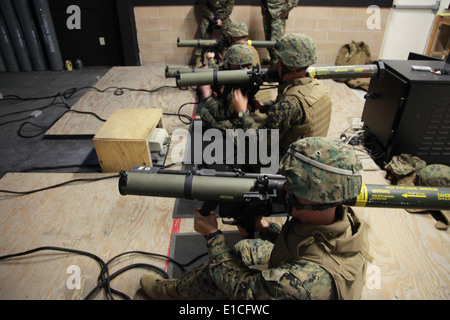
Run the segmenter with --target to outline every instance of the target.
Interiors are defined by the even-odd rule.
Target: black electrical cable
[[[42,111],[50,107],[54,106],[58,106],[62,105],[64,107],[68,109],[70,109],[69,105],[62,100],[60,101],[62,102],[56,102],[56,101],[59,96],[57,96],[53,98],[52,102],[42,107],[38,108],[30,109],[19,111],[14,112],[2,115],[0,115],[0,119],[2,117],[6,117],[10,116],[27,112]]]
[[[99,290],[106,285],[110,286],[110,281],[117,277],[119,275],[126,271],[136,268],[144,268],[155,271],[160,274],[165,278],[168,278],[168,274],[162,269],[152,265],[148,264],[140,263],[130,265],[119,270],[109,276],[109,278],[101,280],[95,288],[91,290],[88,294],[83,300],[88,300],[92,298],[97,292]],[[132,300],[129,296],[115,289],[111,288],[111,292],[118,295],[127,300]]]
[[[62,169],[75,168],[73,167],[82,168],[96,168],[100,170],[99,172],[101,172],[101,168],[99,164],[74,164],[70,165],[52,166],[37,167],[33,167],[21,170],[19,171],[21,172],[25,172],[44,171],[48,171],[53,170],[51,171]]]
[[[45,250],[65,252],[69,253],[73,253],[83,255],[89,257],[93,259],[99,263],[102,271],[106,273],[106,279],[105,285],[106,293],[108,297],[113,298],[111,291],[110,284],[110,277],[108,267],[106,263],[99,257],[91,253],[79,250],[65,248],[49,246],[40,247],[36,248],[26,251],[8,255],[0,256],[0,261],[8,259],[27,255],[32,254],[39,251],[45,251]]]
[[[78,250],[57,247],[45,246],[14,254],[0,256],[0,261],[10,258],[22,256],[45,250],[51,250],[64,252],[81,254],[92,258],[98,262],[101,266],[101,271],[98,279],[99,283],[84,299],[89,299],[101,288],[105,288],[108,299],[114,299],[113,294],[116,294],[127,300],[131,298],[125,294],[110,287],[110,281],[124,272],[133,268],[146,268],[157,272],[167,279],[170,276],[162,269],[152,265],[140,263],[131,265],[123,268],[111,275],[109,273],[108,264],[114,260],[126,254],[136,253],[163,258],[171,262],[176,264],[184,270],[185,267],[204,257],[207,253],[202,254],[196,257],[187,263],[183,264],[170,257],[164,255],[144,252],[140,251],[131,251],[120,254],[106,263],[100,258],[90,253]],[[125,90],[137,92],[146,92],[151,93],[164,88],[177,88],[185,91],[189,88],[179,88],[175,86],[162,86],[155,89],[138,89],[123,87],[108,87],[104,89],[88,86],[79,88],[71,88],[63,92],[48,96],[25,98],[15,95],[6,95],[0,101],[14,100],[25,101],[53,99],[53,101],[43,107],[35,109],[19,111],[4,115],[0,115],[0,117],[4,117],[22,113],[45,109],[52,106],[57,106],[60,104],[69,109],[65,112],[49,126],[41,126],[30,122],[26,122],[21,125],[17,132],[22,138],[30,138],[35,137],[41,134],[55,123],[63,115],[68,112],[74,112],[82,114],[89,114],[94,116],[101,121],[106,121],[93,112],[88,112],[76,110],[70,110],[70,107],[65,103],[63,99],[69,99],[76,93],[85,89],[92,89],[102,93],[114,88],[114,95],[122,95]],[[88,182],[97,181],[119,177],[119,175],[89,179],[75,179],[47,187],[28,191],[22,191],[0,190],[0,192],[21,195],[25,195],[43,191],[59,187],[76,182]],[[166,115],[178,116],[179,120],[185,124],[189,124],[192,120],[191,116],[181,114],[181,110],[185,105],[194,104],[198,104],[198,102],[189,102],[180,106],[177,113],[163,113]],[[22,129],[28,124],[44,130],[44,131],[32,136],[26,136],[21,133]],[[0,126],[10,123],[24,120],[35,117],[31,115],[25,118],[0,123]],[[56,102],[57,98],[61,98],[62,102]],[[182,118],[186,118],[188,122],[184,122]]]
[[[0,118],[26,112],[30,112],[39,110],[41,111],[52,106],[57,106],[60,104],[68,109],[69,109],[61,115],[49,125],[44,127],[28,121],[21,124],[17,132],[18,135],[23,138],[34,138],[44,133],[58,121],[65,113],[70,112],[92,115],[102,122],[106,122],[106,119],[101,118],[100,116],[92,112],[76,110],[71,110],[68,104],[64,102],[64,99],[69,99],[77,92],[87,89],[92,89],[102,93],[114,88],[114,95],[122,95],[125,90],[137,92],[145,92],[152,93],[164,88],[178,88],[175,86],[163,86],[153,89],[138,89],[132,88],[111,86],[104,89],[100,89],[92,86],[86,86],[79,88],[70,88],[62,93],[58,92],[57,94],[48,96],[38,97],[24,98],[14,95],[5,95],[2,100],[11,100],[30,101],[35,100],[54,99],[50,103],[42,107],[35,109],[19,111],[3,115],[0,115]],[[189,102],[180,106],[177,113],[164,113],[164,115],[173,116],[177,116],[183,124],[190,124],[193,119],[189,116],[180,113],[183,106],[190,104],[196,104],[196,102]],[[23,133],[24,126],[33,126],[41,131],[31,135],[27,135]],[[21,121],[33,118],[32,114],[30,116],[16,120],[8,121],[0,124],[0,126],[15,122]],[[55,102],[59,97],[62,102]],[[186,90],[189,88],[179,88],[182,90]]]
[[[197,104],[200,102],[189,102],[182,104],[178,109],[177,113],[163,113],[164,115],[173,116],[178,116],[178,119],[184,124],[190,124],[192,121],[192,117],[184,114],[181,114],[181,110],[184,106],[192,104]],[[183,118],[187,119],[187,121],[184,121]]]
[[[169,275],[162,269],[150,264],[138,263],[123,268],[114,273],[110,275],[108,280],[107,273],[105,276],[105,270],[109,269],[102,269],[98,278],[99,284],[87,295],[85,299],[89,299],[100,289],[105,285],[106,281],[111,281],[116,277],[124,272],[134,268],[146,268],[150,270],[154,271],[158,273],[165,278],[169,278]],[[108,266],[114,261],[119,258],[125,255],[132,254],[138,254],[165,259],[175,264],[181,268],[184,272],[186,267],[194,263],[208,254],[206,252],[195,257],[187,263],[182,263],[168,256],[160,254],[141,251],[129,251],[120,254],[110,259],[106,264]],[[111,288],[111,292],[119,295],[124,298],[128,300],[130,298],[121,292]]]
[[[0,190],[0,193],[6,193],[22,195],[26,195],[43,191],[63,186],[69,184],[77,182],[93,182],[98,181],[115,178],[119,178],[121,176],[119,175],[116,175],[112,176],[96,178],[83,178],[70,180],[65,182],[50,186],[38,189],[27,191],[20,191],[4,190]]]
[[[129,296],[115,289],[111,288],[111,281],[121,274],[129,270],[136,268],[145,268],[156,272],[165,278],[169,278],[169,275],[163,269],[150,264],[140,263],[133,264],[120,269],[112,274],[109,273],[109,264],[118,258],[128,254],[140,254],[157,257],[169,260],[171,262],[176,264],[184,269],[185,268],[208,254],[204,253],[184,264],[168,256],[159,254],[140,251],[131,251],[119,254],[105,263],[103,259],[91,253],[84,251],[73,249],[49,246],[35,248],[27,251],[1,256],[0,257],[0,261],[23,256],[46,250],[80,254],[91,258],[98,262],[101,267],[100,274],[98,278],[98,283],[96,287],[90,291],[84,299],[87,300],[91,299],[101,288],[105,289],[106,296],[113,301],[114,299],[113,293],[127,300],[132,300]]]
[[[20,137],[25,138],[33,138],[38,136],[44,133],[50,128],[65,114],[69,112],[73,112],[75,113],[91,115],[95,117],[99,120],[106,123],[106,119],[103,119],[96,114],[92,112],[75,110],[67,110],[56,119],[49,125],[45,126],[38,125],[34,123],[28,121],[21,124],[17,131],[17,133]],[[26,125],[30,125],[42,130],[37,133],[32,135],[24,135],[23,130]]]
[[[23,101],[42,100],[61,97],[67,99],[71,98],[75,94],[80,91],[88,89],[92,89],[97,91],[101,93],[114,89],[114,95],[120,95],[124,94],[124,91],[144,92],[151,93],[155,92],[163,88],[174,88],[183,90],[187,90],[184,88],[179,88],[176,86],[168,86],[164,85],[153,89],[144,89],[138,88],[140,89],[133,88],[112,86],[102,89],[92,86],[86,86],[78,88],[71,88],[61,93],[59,92],[53,95],[38,97],[33,97],[25,98],[15,95],[5,95],[0,101],[16,100]]]

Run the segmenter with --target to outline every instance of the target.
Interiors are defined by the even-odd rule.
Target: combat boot
[[[158,300],[164,300],[175,299],[179,298],[179,294],[177,288],[177,279],[165,279],[160,276],[148,273],[142,276],[140,280],[140,284],[143,290],[151,299]]]

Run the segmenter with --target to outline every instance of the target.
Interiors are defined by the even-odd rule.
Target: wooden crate
[[[121,170],[128,170],[134,166],[152,166],[151,156],[148,141],[155,127],[162,128],[162,109],[119,109],[114,111],[103,126],[102,126],[93,139],[94,146],[103,172],[118,172]]]

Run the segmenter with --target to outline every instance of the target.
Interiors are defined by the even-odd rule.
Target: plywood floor
[[[193,219],[172,219],[174,199],[146,197],[124,196],[119,195],[117,178],[94,182],[82,182],[23,196],[16,196],[0,193],[0,255],[15,253],[43,246],[58,246],[91,252],[106,261],[118,254],[133,250],[165,254],[169,252],[171,232],[193,232]],[[448,300],[450,296],[450,246],[450,231],[439,231],[434,226],[435,220],[429,215],[411,214],[399,209],[357,208],[359,214],[371,225],[370,232],[371,254],[375,258],[369,270],[362,299],[439,299]],[[0,299],[82,299],[95,287],[100,269],[97,263],[84,256],[54,252],[40,252],[32,255],[0,262]],[[343,84],[326,80],[334,105],[330,135],[339,134],[346,128],[347,119],[352,116],[360,116],[364,104],[361,93],[349,89]],[[92,178],[110,176],[112,174],[32,173],[8,173],[0,181],[0,188],[21,191],[45,187],[77,178]],[[143,298],[139,292],[139,277],[147,271],[133,268],[112,281],[112,287],[135,299]],[[124,256],[111,265],[111,273],[134,263],[150,263],[162,268],[166,268],[166,261],[137,254]],[[361,151],[361,157],[364,161],[364,182],[370,184],[386,184],[384,173]],[[78,266],[81,277],[81,289],[70,289],[67,284],[71,277],[70,266]],[[143,70],[129,74],[121,69],[121,79],[105,78],[111,83],[122,83],[125,78],[135,82],[146,81],[133,78],[139,75],[147,79]],[[109,112],[108,105],[130,107],[114,102],[117,97],[110,96],[113,102],[102,101],[98,104],[88,104],[91,109],[98,105],[106,117]],[[105,299],[102,291],[94,298]],[[97,130],[91,122],[90,134]],[[270,218],[281,223],[285,218]],[[233,230],[231,226],[223,226],[223,230]],[[142,100],[150,99],[149,94]]]
[[[174,78],[165,79],[165,66],[160,64],[135,67],[112,67],[98,82],[94,87],[100,90],[112,88],[102,92],[91,88],[70,110],[93,112],[103,119],[107,119],[115,110],[123,108],[160,108],[166,113],[176,113],[183,103],[195,102],[195,91],[191,89],[183,90],[176,88],[162,88],[153,92],[148,92],[129,90],[134,89],[154,90],[163,86],[176,87],[176,83]],[[46,136],[94,136],[104,123],[92,116],[69,112],[64,115],[61,119],[46,132]],[[174,129],[183,125],[176,116],[165,116],[163,125],[170,134]],[[181,113],[187,115],[192,115],[193,104],[189,104],[182,108]],[[124,88],[122,94],[117,96],[115,88]]]

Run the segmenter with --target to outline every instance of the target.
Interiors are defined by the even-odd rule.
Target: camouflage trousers
[[[231,20],[228,18],[222,21],[222,27],[217,29],[216,29],[211,25],[211,21],[207,18],[203,17],[200,22],[200,27],[199,25],[200,33],[200,38],[203,39],[210,39],[214,38],[214,36],[215,32],[219,32],[221,37],[223,35],[222,30],[231,23]],[[194,50],[194,54],[196,57],[196,67],[202,67],[204,61],[200,61],[200,57],[202,54],[203,49],[201,48],[197,48]]]
[[[286,24],[286,19],[278,18],[273,18],[269,11],[266,7],[262,6],[261,8],[263,20],[263,24],[265,36],[265,41],[275,41],[281,38],[285,34]],[[275,62],[277,58],[274,53],[274,48],[268,49],[271,60]]]
[[[201,39],[210,39],[212,36],[213,31],[215,30],[211,23],[211,22],[208,18],[204,17],[203,16],[200,22],[200,35]],[[226,19],[222,21],[222,25],[221,27],[217,29],[218,32],[219,31],[226,28],[231,22],[230,18],[226,18]]]
[[[178,291],[180,295],[180,299],[192,299],[221,300],[232,299],[235,297],[230,297],[215,284],[210,272],[214,272],[209,263],[205,263],[193,268],[181,276],[178,280]],[[273,248],[273,243],[260,239],[245,239],[238,242],[234,248],[235,252],[245,265],[250,266],[267,266],[270,258],[270,254]]]

